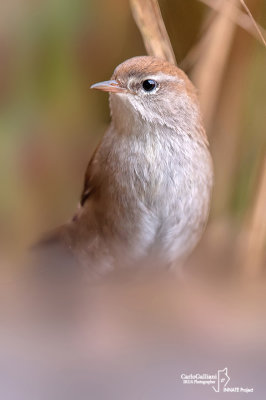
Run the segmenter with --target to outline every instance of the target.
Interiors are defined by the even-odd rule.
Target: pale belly
[[[104,197],[106,205],[111,203],[114,207],[105,207],[102,203],[98,209],[107,211],[101,214],[101,225],[106,227],[105,235],[110,239],[113,244],[112,248],[118,256],[124,254],[127,259],[133,262],[158,262],[163,266],[175,263],[183,259],[196,245],[204,229],[208,217],[210,193],[210,185],[196,176],[194,180],[188,181],[183,171],[168,171],[167,180],[160,177],[165,176],[164,171],[158,171],[149,182],[140,182],[138,177],[132,182],[129,190],[123,192],[123,187],[118,188],[120,195],[119,203],[110,198],[106,201],[110,195],[106,193]]]

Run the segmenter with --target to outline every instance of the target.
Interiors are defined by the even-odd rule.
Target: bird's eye
[[[151,79],[147,79],[142,82],[142,86],[144,90],[144,91],[149,92],[153,91],[157,86],[157,82]]]

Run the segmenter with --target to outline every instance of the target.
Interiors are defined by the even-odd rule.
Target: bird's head
[[[119,114],[126,114],[129,120],[131,115],[136,119],[166,126],[176,129],[181,125],[190,128],[194,121],[198,123],[199,114],[198,103],[195,89],[194,87],[184,72],[174,65],[158,58],[146,56],[132,58],[124,62],[117,67],[114,72],[111,80],[97,83],[90,87],[92,88],[110,92],[110,99],[112,115],[120,120]]]

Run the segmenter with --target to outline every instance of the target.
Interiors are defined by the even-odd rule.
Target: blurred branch
[[[162,17],[158,2],[157,0],[130,0],[130,3],[133,16],[142,36],[146,50],[149,55],[164,59],[176,65],[176,60],[166,28]]]
[[[257,189],[257,193],[250,215],[247,225],[241,235],[238,259],[239,264],[247,277],[260,277],[262,263],[265,255],[266,235],[266,158],[266,154],[264,157],[259,174],[259,180]]]
[[[246,5],[243,0],[239,0],[243,6],[248,14],[247,15],[239,9],[237,5],[233,5],[234,12],[228,13],[226,9],[223,7],[223,3],[229,0],[223,0],[222,4],[220,1],[207,0],[197,0],[215,10],[222,13],[232,20],[232,21],[245,30],[257,39],[260,38],[262,42],[266,45],[265,40],[263,35],[266,35],[265,29],[258,24],[255,20],[250,11]]]
[[[235,24],[239,25],[257,38],[259,36],[264,43],[265,41],[262,33],[263,29],[256,23],[251,13],[245,4],[243,0],[240,0],[244,7],[248,15],[245,14],[238,8],[239,0],[221,0],[216,2],[209,0],[198,0],[219,12],[213,19],[211,23],[199,42],[197,46],[193,48],[184,61],[183,66],[190,64],[195,64],[192,73],[192,77],[195,84],[199,91],[202,110],[207,130],[210,129],[220,90],[221,84],[234,35],[235,29]]]
[[[199,91],[200,101],[205,123],[207,130],[210,128],[221,86],[224,70],[226,66],[234,35],[235,29],[235,24],[227,16],[235,13],[235,0],[231,2],[223,1],[219,3],[221,12],[214,17],[202,40],[200,47],[200,57],[192,71],[192,79]]]
[[[240,2],[246,11],[257,32],[265,47],[266,47],[266,42],[262,33],[262,29],[255,20],[249,9],[246,4],[244,0],[240,0]]]

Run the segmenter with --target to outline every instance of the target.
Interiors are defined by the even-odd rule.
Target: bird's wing
[[[36,243],[31,248],[32,252],[37,255],[37,260],[38,270],[40,270],[39,265],[46,270],[53,271],[62,269],[57,267],[60,266],[65,271],[67,265],[71,265],[71,271],[73,266],[77,267],[77,262],[72,246],[76,239],[75,223],[74,225],[73,223],[76,217],[75,215],[71,222],[63,225],[46,234]],[[83,206],[89,197],[94,191],[96,187],[94,176],[94,169],[93,167],[96,161],[96,154],[99,146],[97,146],[91,158],[86,171],[85,176],[83,189],[80,202],[81,206]]]
[[[99,147],[99,145],[98,145],[95,150],[89,162],[85,175],[83,190],[81,195],[80,204],[82,206],[84,205],[86,201],[95,189],[95,185],[93,183],[93,168],[92,168],[95,161],[97,151]]]

